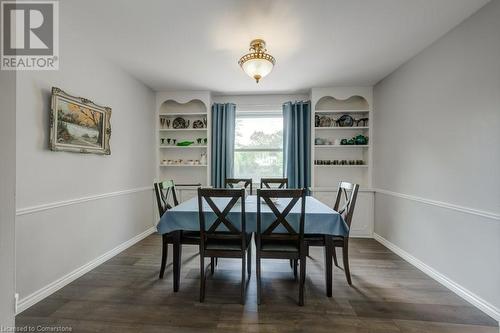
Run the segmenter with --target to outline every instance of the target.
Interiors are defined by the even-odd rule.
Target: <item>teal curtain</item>
[[[311,106],[310,101],[288,102],[283,105],[283,113],[284,145],[283,149],[284,167],[284,177],[288,178],[289,188],[309,188],[311,185]]]
[[[231,178],[233,175],[234,151],[235,133],[235,121],[236,105],[232,103],[219,104],[215,102],[212,107],[211,162],[211,185],[216,188],[224,188],[224,184],[225,178]]]

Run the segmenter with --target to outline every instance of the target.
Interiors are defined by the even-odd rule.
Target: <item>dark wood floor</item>
[[[287,261],[263,261],[263,304],[257,307],[255,273],[253,269],[245,306],[239,305],[240,262],[229,259],[220,260],[214,276],[208,278],[205,304],[198,303],[199,283],[199,259],[196,247],[184,247],[181,288],[179,293],[172,292],[172,259],[170,255],[165,280],[158,280],[161,238],[154,234],[17,316],[17,326],[71,326],[74,332],[313,332],[442,332],[465,333],[499,332],[498,323],[398,257],[383,246],[371,239],[354,239],[350,244],[351,266],[353,286],[349,287],[341,269],[335,267],[333,297],[325,297],[322,248],[313,249],[307,265],[306,303],[304,307],[297,306],[298,289]]]

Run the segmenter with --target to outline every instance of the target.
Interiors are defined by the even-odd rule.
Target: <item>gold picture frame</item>
[[[89,153],[111,155],[110,146],[111,127],[110,120],[112,111],[110,107],[106,107],[100,106],[85,98],[71,96],[59,88],[53,86],[52,90],[50,120],[50,136],[49,143],[51,151],[63,151],[83,153]]]

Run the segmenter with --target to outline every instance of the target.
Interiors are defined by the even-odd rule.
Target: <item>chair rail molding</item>
[[[131,194],[140,192],[151,191],[153,190],[152,186],[143,186],[145,187],[140,187],[124,190],[105,193],[87,196],[66,200],[59,201],[21,208],[16,210],[16,216],[18,216],[36,213],[42,211],[71,205],[97,200],[113,197]]]
[[[391,191],[383,189],[376,188],[373,190],[377,193],[385,194],[386,195],[405,199],[439,207],[453,210],[465,213],[479,216],[491,219],[500,221],[500,214],[488,211],[480,210],[468,207],[458,205],[441,201],[424,198],[412,195],[405,194]]]

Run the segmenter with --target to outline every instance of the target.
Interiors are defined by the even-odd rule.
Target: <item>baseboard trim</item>
[[[156,227],[151,227],[140,234],[121,244],[109,251],[71,272],[46,286],[23,298],[16,304],[16,315],[22,312],[70,283],[121,252],[142,240],[156,231]]]
[[[460,285],[426,264],[391,242],[374,232],[373,238],[412,265],[455,293],[459,296],[484,312],[496,320],[500,322],[500,309],[496,308],[496,307]]]
[[[375,192],[387,195],[405,199],[419,202],[431,205],[449,209],[475,215],[484,217],[495,220],[500,220],[500,214],[495,213],[471,208],[440,201],[428,199],[416,196],[395,192],[390,191],[382,189],[375,189]]]
[[[16,216],[30,214],[46,210],[77,204],[90,201],[113,197],[125,195],[135,193],[152,190],[151,185],[146,187],[142,187],[125,190],[106,193],[94,195],[78,198],[55,202],[22,208],[16,210]]]

